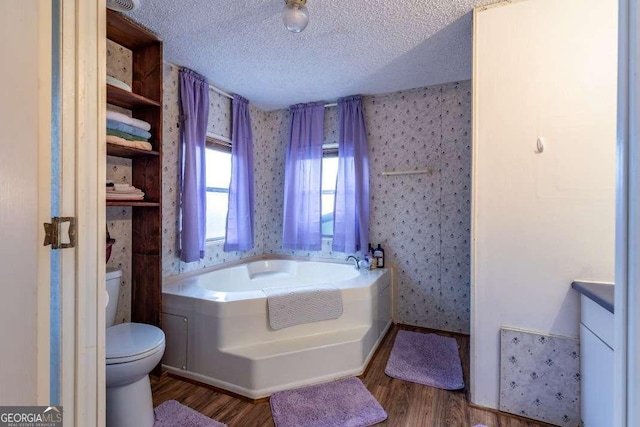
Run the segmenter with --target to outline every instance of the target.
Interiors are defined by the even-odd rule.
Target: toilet
[[[106,427],[152,427],[154,423],[154,415],[150,383],[148,374],[161,361],[165,348],[165,337],[163,331],[155,326],[138,323],[123,323],[114,326],[122,272],[117,270],[107,272],[106,279],[107,302],[106,317]]]

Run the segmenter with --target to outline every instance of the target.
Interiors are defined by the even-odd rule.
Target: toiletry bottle
[[[373,250],[371,244],[369,244],[367,253],[365,254],[365,258],[369,263],[370,266],[373,261]]]
[[[376,260],[373,256],[373,248],[370,242],[368,245],[368,249],[366,254],[365,257],[369,262],[369,269],[373,269],[377,267],[378,266],[374,264],[377,264]]]
[[[374,260],[377,261],[377,267],[380,268],[384,268],[384,251],[380,244],[379,243],[377,247],[374,251]]]

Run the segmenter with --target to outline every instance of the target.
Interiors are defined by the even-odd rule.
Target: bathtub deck
[[[459,391],[447,391],[408,382],[386,376],[384,370],[398,329],[413,329],[425,331],[417,328],[392,326],[369,365],[369,368],[361,378],[366,386],[388,413],[388,420],[377,425],[403,427],[408,426],[463,427],[483,424],[494,427],[529,427],[548,426],[546,424],[475,407],[468,403],[467,390]],[[174,399],[210,417],[227,424],[231,427],[242,426],[251,427],[274,426],[268,401],[254,404],[228,395],[219,393],[208,388],[176,379],[165,374],[159,378],[152,378],[154,407],[166,400]],[[456,337],[459,345],[465,380],[468,384],[469,372],[469,340],[468,336],[438,332],[439,334]]]

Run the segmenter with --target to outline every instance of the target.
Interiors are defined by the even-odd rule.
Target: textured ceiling
[[[355,94],[378,94],[471,78],[472,24],[472,9],[475,5],[488,4],[496,0],[308,0],[310,22],[306,30],[298,34],[288,32],[282,24],[281,13],[284,4],[282,0],[143,0],[140,8],[127,15],[156,32],[164,42],[164,60],[191,68],[204,75],[217,87],[244,96],[257,106],[267,110],[283,108],[296,103],[315,101],[334,101],[339,97]]]

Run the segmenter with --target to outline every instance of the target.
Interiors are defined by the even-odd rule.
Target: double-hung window
[[[231,149],[230,144],[219,140],[207,137],[206,160],[206,195],[207,203],[206,210],[207,214],[206,229],[206,239],[209,241],[220,240],[224,240],[225,236],[228,207],[229,188],[231,176]]]
[[[338,166],[338,153],[337,144],[323,144],[322,174],[321,195],[321,233],[323,237],[333,237],[334,212]]]

